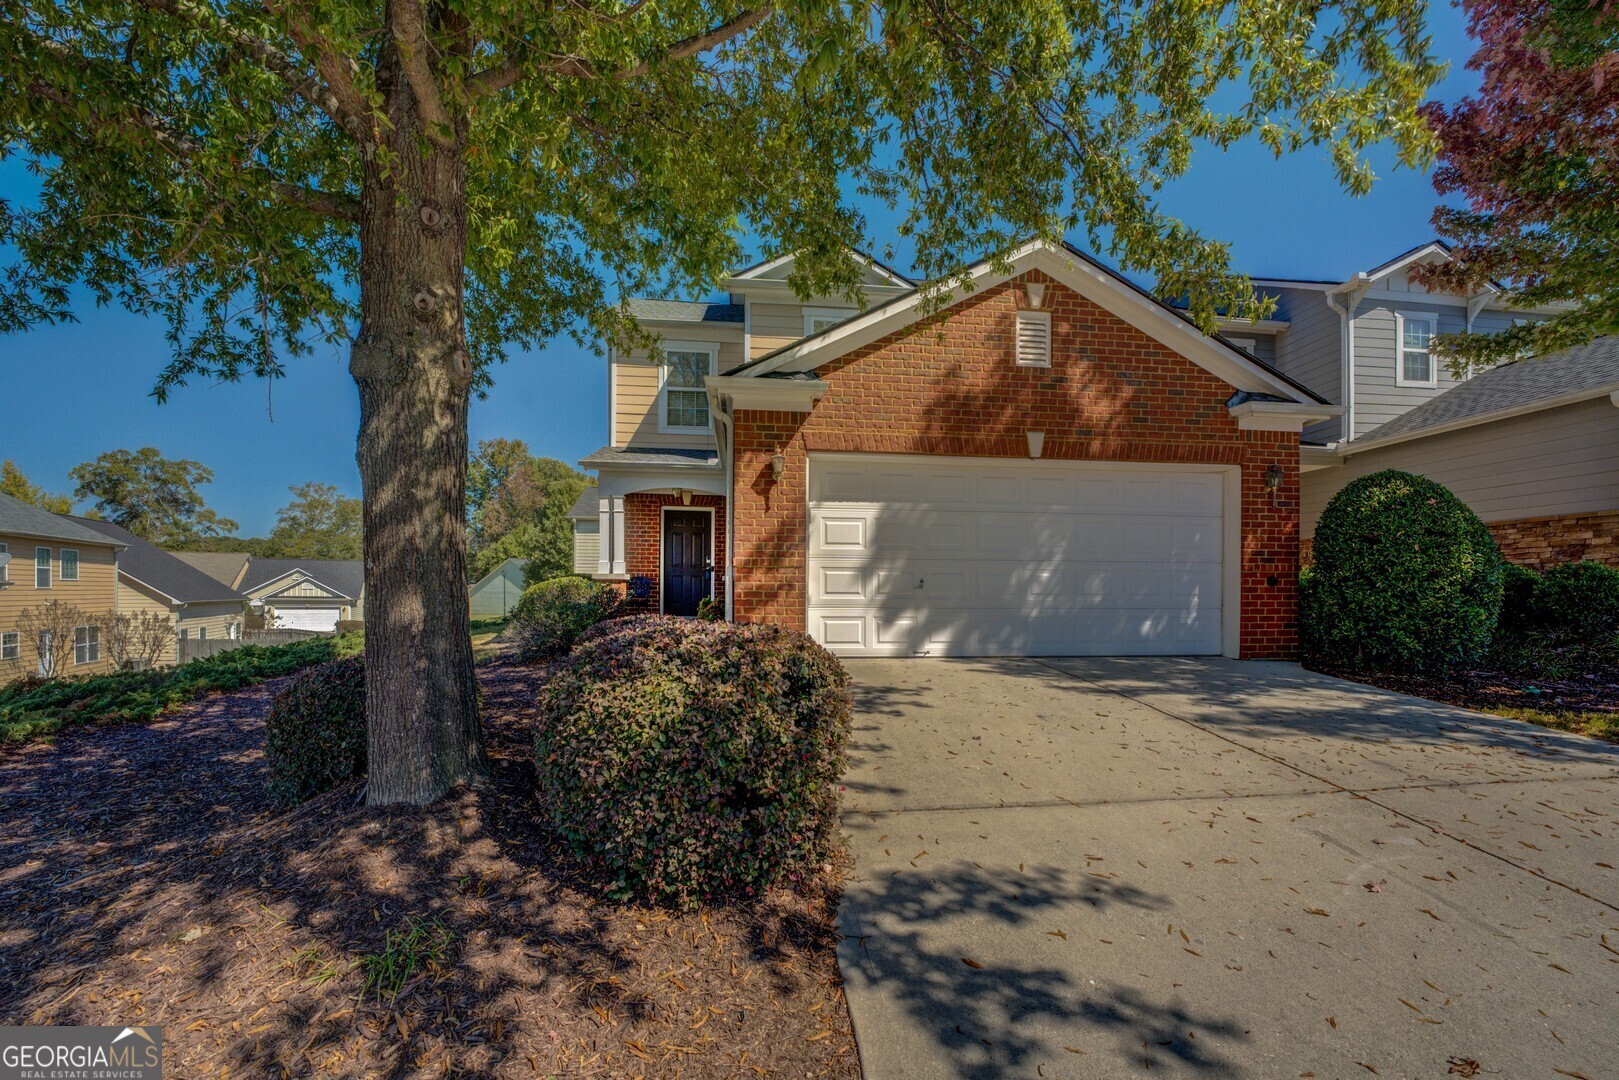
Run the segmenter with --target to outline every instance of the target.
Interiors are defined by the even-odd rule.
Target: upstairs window
[[[839,324],[856,314],[853,310],[833,308],[805,308],[803,312],[804,318],[804,336],[816,334]]]
[[[1437,368],[1432,339],[1437,335],[1437,316],[1426,313],[1396,313],[1397,350],[1396,363],[1396,383],[1401,386],[1422,387],[1437,387]]]
[[[63,548],[60,552],[60,581],[79,581],[79,556],[76,550]]]
[[[1039,310],[1017,311],[1015,334],[1015,360],[1018,367],[1051,367],[1051,320],[1049,311]]]
[[[47,589],[51,587],[51,547],[36,547],[35,554],[35,569],[36,579],[35,586],[39,589]]]
[[[665,344],[665,357],[663,399],[660,410],[660,431],[667,433],[708,433],[710,423],[708,401],[704,380],[707,375],[713,374],[717,357],[717,349],[709,346],[689,346]]]

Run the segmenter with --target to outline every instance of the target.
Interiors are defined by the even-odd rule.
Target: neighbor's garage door
[[[299,609],[275,608],[275,619],[277,628],[331,632],[336,630],[339,613],[337,609],[327,609],[313,608]]]
[[[811,634],[840,655],[911,656],[1214,654],[1221,652],[1222,472],[1181,467],[824,454],[811,456],[808,623]]]

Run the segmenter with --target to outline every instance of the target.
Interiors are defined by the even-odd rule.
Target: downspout
[[[1345,408],[1339,442],[1346,443],[1355,438],[1355,370],[1354,347],[1354,315],[1360,301],[1371,284],[1362,273],[1324,295],[1330,309],[1339,314],[1341,321],[1340,343],[1343,355],[1341,395]],[[1346,291],[1347,299],[1341,303],[1336,297]]]
[[[725,617],[727,621],[734,621],[733,607],[734,593],[734,418],[730,412],[728,399],[711,387],[707,389],[710,402],[710,414],[715,424],[717,449],[725,474],[725,492],[726,526],[724,540],[725,593]]]

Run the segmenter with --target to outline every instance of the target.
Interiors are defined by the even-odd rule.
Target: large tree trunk
[[[462,310],[467,233],[464,153],[429,140],[391,45],[383,47],[378,79],[393,127],[380,135],[390,153],[369,156],[364,166],[360,227],[360,327],[351,351],[351,371],[360,389],[361,421],[357,456],[364,494],[368,803],[431,803],[457,784],[486,774],[470,634],[463,519],[471,377]]]

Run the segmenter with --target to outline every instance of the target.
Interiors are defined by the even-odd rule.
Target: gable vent
[[[1016,312],[1015,357],[1017,366],[1038,367],[1051,367],[1051,325],[1049,312],[1040,310],[1024,310]]]

